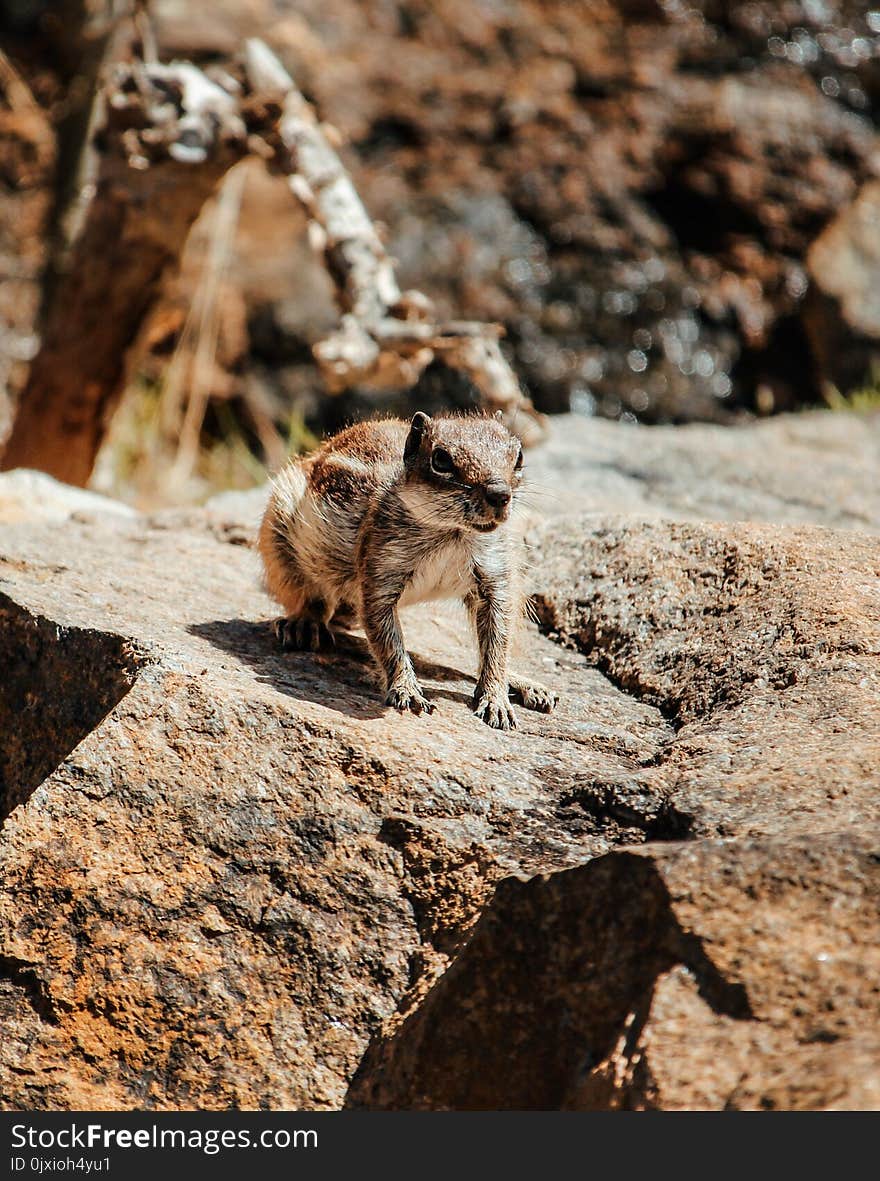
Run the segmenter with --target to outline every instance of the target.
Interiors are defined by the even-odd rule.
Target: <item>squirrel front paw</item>
[[[505,686],[497,686],[489,688],[483,688],[478,686],[475,692],[473,702],[473,708],[475,715],[491,727],[507,731],[516,728],[516,717],[510,704]]]
[[[415,682],[411,684],[407,683],[390,686],[386,694],[385,704],[392,706],[401,712],[409,711],[419,715],[423,712],[430,714],[434,712],[435,707],[423,694],[419,685]]]

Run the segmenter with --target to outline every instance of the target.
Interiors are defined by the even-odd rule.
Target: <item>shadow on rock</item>
[[[359,720],[377,718],[390,712],[383,702],[372,660],[365,639],[357,635],[339,633],[336,647],[318,652],[280,651],[269,622],[238,619],[208,621],[191,625],[187,630],[233,656],[256,672],[256,679],[293,698],[310,701]],[[451,688],[438,688],[436,683],[469,682],[467,674],[412,654],[414,669],[432,698],[471,704],[471,693]]]
[[[739,1021],[753,1018],[744,986],[725,980],[694,935],[684,932],[677,921],[667,886],[656,866],[646,857],[621,852],[572,870],[528,880],[505,878],[462,953],[392,1036],[372,1041],[347,1095],[347,1108],[454,1110],[594,1110],[615,1107],[653,1108],[653,1082],[648,1058],[637,1052],[659,977],[677,965],[684,965],[701,997],[714,1012]],[[628,1064],[626,1084],[622,1086],[614,1060]]]

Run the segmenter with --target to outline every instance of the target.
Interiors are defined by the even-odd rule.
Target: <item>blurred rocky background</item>
[[[424,289],[447,316],[501,320],[516,373],[539,408],[653,422],[724,421],[744,412],[765,414],[819,401],[871,400],[880,325],[877,291],[880,146],[876,123],[880,92],[880,12],[863,3],[787,0],[783,3],[687,3],[682,0],[531,0],[220,0],[208,7],[179,0],[154,0],[151,9],[160,55],[223,67],[255,32],[275,48],[319,113],[340,131],[345,161],[371,214],[383,226],[403,284]],[[305,218],[284,183],[250,160],[235,184],[235,216],[219,219],[211,202],[195,228],[182,265],[146,335],[144,359],[95,479],[104,489],[125,493],[128,479],[150,486],[149,440],[162,437],[155,420],[171,421],[191,375],[179,352],[207,331],[198,380],[210,392],[205,443],[233,440],[202,471],[207,484],[249,481],[293,446],[361,409],[355,395],[328,401],[316,376],[309,345],[336,317],[330,283],[305,240]],[[34,320],[53,219],[73,181],[74,156],[111,20],[103,0],[8,0],[3,6],[3,107],[0,117],[0,224],[3,379],[13,398],[35,347]]]

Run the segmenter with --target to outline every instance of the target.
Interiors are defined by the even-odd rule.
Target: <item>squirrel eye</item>
[[[515,461],[514,468],[517,472],[523,467],[523,452],[522,447],[520,447]]]
[[[431,456],[431,466],[434,471],[439,474],[448,474],[452,472],[454,467],[451,455],[444,448],[435,448]]]

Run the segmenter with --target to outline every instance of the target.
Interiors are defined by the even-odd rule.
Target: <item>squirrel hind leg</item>
[[[286,651],[318,651],[323,648],[335,647],[335,637],[330,625],[333,612],[324,599],[303,600],[301,608],[286,616],[276,620],[273,626],[275,635],[282,649]]]
[[[539,682],[530,680],[515,674],[510,674],[508,682],[510,695],[527,709],[545,713],[551,712],[558,703],[558,695],[550,689]]]
[[[359,626],[359,618],[356,609],[348,604],[344,603],[340,603],[336,608],[332,615],[329,625],[332,630],[341,631],[351,631]]]

